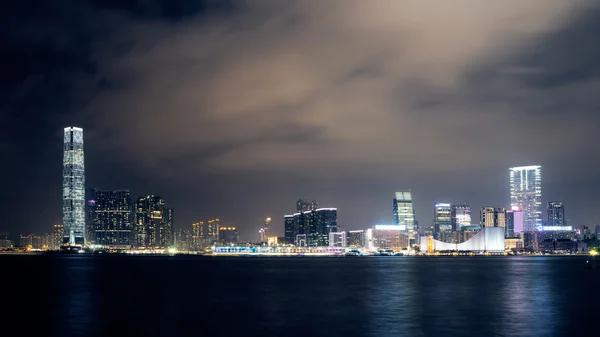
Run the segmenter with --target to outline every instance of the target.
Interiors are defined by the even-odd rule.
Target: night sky
[[[422,226],[432,223],[434,201],[472,204],[476,220],[481,206],[509,206],[508,167],[541,164],[543,168],[543,200],[564,200],[568,220],[574,225],[599,223],[600,160],[597,147],[600,141],[600,1],[332,1],[229,1],[167,0],[57,1],[7,0],[0,11],[0,102],[1,206],[0,229],[15,235],[29,232],[44,233],[61,220],[62,128],[77,125],[85,129],[86,186],[104,189],[130,188],[134,197],[151,193],[163,196],[175,212],[175,228],[189,228],[192,222],[218,216],[226,224],[238,226],[243,239],[257,239],[261,217],[272,216],[275,234],[283,234],[283,215],[294,211],[299,197],[317,200],[322,207],[337,207],[339,224],[344,229],[362,229],[376,223],[391,223],[393,192],[411,188],[417,217]]]

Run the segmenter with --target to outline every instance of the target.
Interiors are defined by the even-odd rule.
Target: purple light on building
[[[514,232],[515,234],[519,234],[523,232],[524,228],[523,219],[523,212],[519,209],[515,207],[513,207],[514,225]]]

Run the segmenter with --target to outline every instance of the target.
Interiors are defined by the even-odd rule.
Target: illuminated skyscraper
[[[203,249],[206,242],[205,243],[205,238],[204,234],[205,230],[205,226],[203,221],[199,221],[201,222],[193,223],[192,225],[191,240],[191,244],[192,250],[197,251]]]
[[[210,245],[211,245],[219,241],[220,220],[218,219],[211,219],[213,220],[208,220],[208,224],[207,229],[204,236],[206,239],[206,243]]]
[[[524,231],[532,231],[542,225],[542,167],[538,165],[530,166],[514,167],[509,169],[511,206],[514,208],[516,207],[523,212],[523,221]]]
[[[434,238],[441,241],[448,242],[452,242],[453,234],[452,208],[450,203],[438,203],[440,202],[434,204]]]
[[[90,199],[86,202],[88,203],[89,221],[88,226],[93,234],[95,244],[106,246],[131,246],[132,236],[132,229],[134,221],[134,217],[133,206],[129,190],[114,190],[105,191],[94,189],[89,192]]]
[[[221,226],[219,229],[219,243],[225,245],[236,244],[238,241],[238,233],[236,227],[229,227]]]
[[[164,199],[158,196],[150,195],[148,196],[139,198],[136,204],[136,212],[135,235],[134,245],[139,248],[167,248],[173,246],[174,239],[173,222],[173,210],[166,206]]]
[[[469,205],[452,205],[452,230],[460,230],[464,226],[471,226],[471,209]]]
[[[547,211],[548,215],[548,226],[566,226],[565,220],[564,207],[562,202],[554,201],[548,202],[548,207]]]
[[[414,236],[416,228],[415,227],[415,215],[413,207],[412,198],[410,190],[406,191],[396,192],[393,201],[393,225],[399,225],[401,230],[407,233],[410,243],[410,245],[414,243],[415,236]]]
[[[83,129],[76,127],[66,127],[64,131],[63,158],[63,222],[64,226],[63,233],[63,244],[76,245],[83,245],[86,241],[85,206],[85,183],[83,137]]]

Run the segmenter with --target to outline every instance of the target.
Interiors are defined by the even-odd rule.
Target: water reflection
[[[581,336],[595,320],[593,307],[599,299],[600,272],[583,270],[584,258],[476,257],[368,258],[239,258],[83,256],[39,257],[1,257],[6,274],[20,277],[2,279],[0,285],[7,290],[6,301],[13,305],[6,321],[25,328],[24,335],[53,336],[199,336],[203,335],[250,336],[494,336]],[[21,280],[37,280],[34,288]]]

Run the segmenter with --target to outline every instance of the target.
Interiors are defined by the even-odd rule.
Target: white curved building
[[[504,237],[504,227],[483,227],[477,234],[467,241],[457,244],[444,242],[436,240],[431,237],[421,237],[421,251],[425,251],[429,252],[436,251],[461,251],[484,252],[502,252],[505,250]]]

